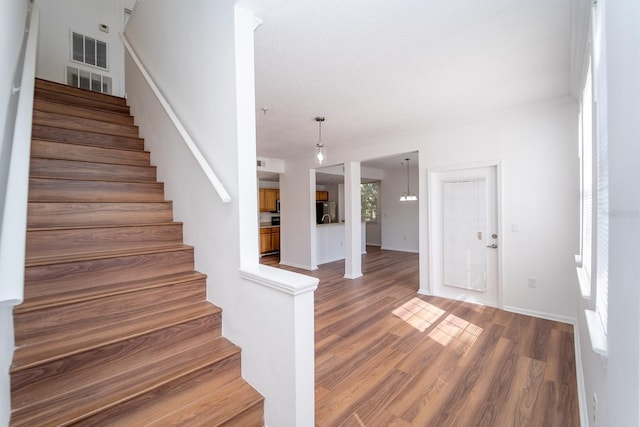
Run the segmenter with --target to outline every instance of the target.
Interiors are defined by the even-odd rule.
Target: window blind
[[[596,123],[596,147],[597,151],[596,167],[597,173],[596,177],[597,195],[597,228],[596,281],[596,312],[600,318],[605,335],[607,334],[608,300],[609,212],[608,159],[608,121],[606,55],[605,0],[599,0],[596,6],[596,22],[594,42],[594,52]]]
[[[583,90],[582,103],[582,112],[581,116],[582,122],[582,209],[582,252],[581,257],[582,267],[587,276],[588,280],[591,280],[592,250],[592,239],[593,229],[592,225],[593,217],[593,154],[593,141],[592,137],[593,131],[592,92],[592,86],[591,67],[589,66]]]

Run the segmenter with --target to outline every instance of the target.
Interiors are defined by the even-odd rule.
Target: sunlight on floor
[[[465,353],[475,342],[483,330],[483,329],[450,313],[446,318],[437,325],[428,335],[428,336],[444,346],[449,345],[452,341]]]
[[[392,313],[412,326],[421,332],[423,332],[436,322],[445,312],[445,311],[416,297],[407,302],[401,306],[395,309]]]
[[[408,301],[401,306],[392,311],[393,314],[421,332],[423,332],[437,323],[436,327],[428,334],[429,337],[444,346],[453,345],[465,352],[473,345],[484,329],[472,323],[452,314],[447,315],[444,319],[440,320],[447,312],[417,297]]]

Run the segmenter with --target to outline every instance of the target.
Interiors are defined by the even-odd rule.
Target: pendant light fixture
[[[318,142],[315,147],[315,163],[318,165],[322,165],[326,162],[327,156],[327,152],[326,147],[322,144],[321,135],[321,127],[322,123],[325,119],[325,117],[316,117],[314,121],[317,121],[319,125],[319,135]]]
[[[407,171],[407,191],[402,193],[400,197],[399,201],[403,202],[406,201],[416,201],[418,197],[414,194],[410,192],[409,183],[409,165],[410,159],[406,157]]]

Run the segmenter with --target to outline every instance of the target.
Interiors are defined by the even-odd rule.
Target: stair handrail
[[[231,202],[231,198],[228,192],[217,176],[180,120],[140,60],[124,34],[120,32],[120,37],[125,47],[147,83],[167,114],[173,124],[182,137],[187,146],[218,194],[223,203],[227,203]]]
[[[4,201],[0,239],[0,302],[8,302],[14,305],[21,303],[24,295],[24,276],[27,218],[32,124],[37,46],[39,27],[39,6],[31,2],[29,25],[26,29],[27,37],[23,61],[20,87],[13,87],[13,93],[19,92],[7,177]]]

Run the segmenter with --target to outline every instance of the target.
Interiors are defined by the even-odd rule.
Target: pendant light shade
[[[318,142],[315,147],[314,153],[315,157],[315,163],[318,165],[322,165],[326,163],[327,157],[327,152],[326,147],[322,144],[321,135],[321,127],[322,123],[325,119],[325,117],[316,117],[315,119],[319,125],[319,135]]]
[[[400,197],[399,201],[403,202],[406,201],[416,201],[418,197],[414,194],[410,192],[409,181],[409,165],[410,159],[406,157],[407,171],[407,191],[402,193]]]

